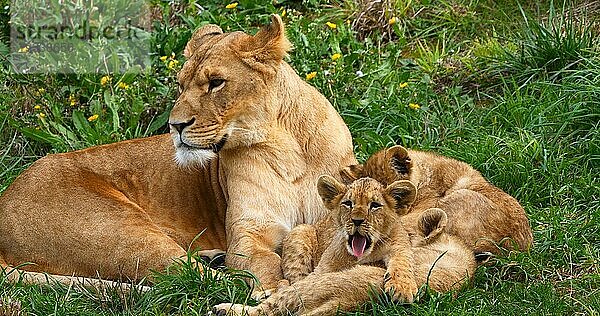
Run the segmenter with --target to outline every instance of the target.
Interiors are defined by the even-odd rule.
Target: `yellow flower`
[[[111,77],[107,75],[106,75],[104,76],[100,79],[100,82],[103,87],[104,86],[109,82],[111,81]]]
[[[38,116],[41,120],[42,119],[46,117],[45,113],[39,113]]]
[[[285,9],[282,9],[281,17],[285,17],[287,12],[286,11]]]
[[[71,106],[74,106],[76,103],[76,99],[74,95],[72,94],[71,94],[68,99]]]
[[[408,82],[403,82],[399,84],[400,89],[401,88],[404,88],[408,86]]]
[[[334,54],[331,57],[332,61],[336,61],[338,59],[342,57],[342,54],[338,53]]]
[[[308,73],[306,76],[306,80],[311,80],[316,77],[317,73],[318,72],[310,72],[312,73]]]
[[[90,122],[92,122],[98,119],[99,115],[97,114],[95,114],[91,116],[86,119]]]
[[[166,61],[168,57],[166,56],[162,56],[161,55],[160,60],[164,62]]]
[[[34,108],[36,110],[40,110],[41,108],[41,106],[39,105],[35,105]]]
[[[30,46],[28,45],[24,47],[23,47],[18,50],[19,53],[27,53],[29,50]]]
[[[326,22],[326,24],[329,28],[334,29],[338,28],[337,27],[337,25],[333,23],[330,22]]]
[[[46,92],[47,91],[43,88],[39,88],[38,91],[41,95],[42,94]]]
[[[390,25],[394,25],[396,22],[396,17],[393,17],[389,19],[388,24]]]
[[[415,110],[420,108],[420,105],[415,103],[409,103],[409,105],[408,105],[410,108]]]
[[[168,67],[170,69],[174,69],[179,62],[178,60],[171,60],[170,62],[169,60]]]
[[[126,83],[121,81],[121,82],[118,83],[118,88],[125,90],[125,89],[129,89],[130,85]]]
[[[225,7],[228,9],[233,9],[237,7],[238,6],[238,2],[234,2],[229,4]]]

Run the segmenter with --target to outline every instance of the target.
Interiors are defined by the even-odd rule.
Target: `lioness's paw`
[[[409,304],[413,302],[418,292],[418,288],[416,282],[411,278],[398,278],[390,277],[387,278],[384,286],[384,290],[392,295],[393,300],[397,302]]]
[[[250,311],[251,311],[252,307],[241,304],[223,303],[214,306],[211,313],[208,315],[223,316],[233,316],[252,315]]]

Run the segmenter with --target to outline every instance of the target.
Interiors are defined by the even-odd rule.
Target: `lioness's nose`
[[[187,127],[193,124],[195,120],[195,118],[192,118],[192,119],[186,122],[169,122],[170,126],[171,126],[175,129],[181,134],[182,131]]]
[[[360,226],[364,221],[364,219],[360,218],[352,218],[352,222],[353,222],[355,226]]]

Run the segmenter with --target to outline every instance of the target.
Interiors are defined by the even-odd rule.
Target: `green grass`
[[[599,315],[600,309],[600,177],[600,60],[594,11],[581,10],[581,3],[551,3],[474,0],[436,1],[397,1],[390,14],[398,17],[391,40],[379,41],[376,29],[361,41],[349,25],[358,7],[345,0],[329,7],[318,1],[282,1],[264,6],[256,1],[244,0],[232,11],[217,1],[201,1],[204,11],[200,13],[193,0],[170,6],[166,2],[152,1],[153,5],[162,9],[163,22],[154,20],[152,70],[111,75],[110,83],[101,85],[102,74],[32,76],[12,75],[3,61],[0,76],[0,193],[32,162],[43,155],[164,132],[165,118],[175,97],[175,73],[180,64],[170,69],[159,57],[173,54],[182,63],[181,51],[194,28],[207,22],[219,24],[225,30],[254,32],[259,24],[267,22],[269,13],[286,11],[288,34],[295,47],[288,60],[302,77],[316,70],[317,76],[311,81],[338,109],[352,132],[359,160],[381,148],[397,143],[412,148],[431,150],[468,162],[498,186],[517,198],[527,211],[534,234],[535,246],[527,253],[509,252],[478,269],[472,285],[457,293],[429,294],[410,307],[395,305],[384,298],[375,298],[354,315],[416,314],[501,315]],[[231,300],[246,302],[247,290],[240,278],[220,279],[205,277],[184,261],[183,267],[156,277],[157,284],[151,292],[130,294],[81,292],[59,286],[45,287],[8,284],[0,277],[0,302],[17,301],[25,312],[34,315],[203,315],[211,305]],[[326,21],[338,24],[336,30],[325,26]],[[343,56],[334,62],[330,57],[338,52]],[[120,89],[118,82],[128,83],[129,89]],[[90,122],[86,119],[97,113],[99,118]]]

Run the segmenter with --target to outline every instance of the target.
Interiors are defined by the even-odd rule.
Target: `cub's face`
[[[369,255],[377,244],[386,240],[399,217],[407,212],[408,208],[414,201],[416,194],[416,187],[410,181],[397,181],[386,187],[372,178],[361,178],[346,186],[329,176],[320,176],[318,183],[318,190],[327,208],[331,210],[338,225],[343,231],[347,240],[346,246],[349,253],[358,258]]]
[[[176,150],[176,159],[181,165],[201,164],[214,157],[221,149],[257,143],[265,138],[265,125],[277,114],[273,107],[276,86],[275,77],[289,44],[284,34],[283,25],[280,18],[274,17],[271,25],[252,36],[241,32],[223,33],[220,28],[214,25],[207,25],[196,31],[187,45],[184,54],[188,59],[178,75],[180,94],[171,112],[169,122],[172,136]]]

